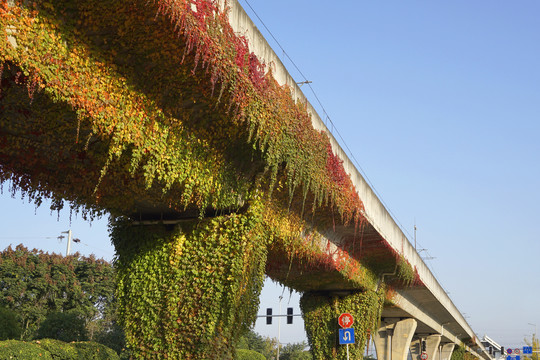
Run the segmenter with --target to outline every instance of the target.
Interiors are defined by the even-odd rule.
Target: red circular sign
[[[338,319],[338,324],[343,328],[349,328],[353,325],[354,321],[354,319],[352,315],[348,313],[344,313],[340,315]]]
[[[420,357],[421,357],[422,360],[427,360],[428,358],[428,354],[426,352],[422,352]]]

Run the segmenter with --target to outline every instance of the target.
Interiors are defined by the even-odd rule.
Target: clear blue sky
[[[486,334],[506,347],[518,345],[536,330],[527,323],[540,324],[540,190],[540,21],[540,3],[536,1],[356,1],[248,0],[252,6],[308,80],[368,178],[396,218],[411,235],[416,221],[418,242],[426,249],[421,255],[436,258],[428,262],[437,278],[478,335]],[[284,62],[298,82],[304,80],[285,57]],[[278,55],[283,55],[280,47],[274,46]],[[306,95],[312,98],[309,89],[304,85]]]
[[[512,1],[492,0],[432,2],[422,1],[366,1],[248,0],[288,54],[309,80],[333,122],[376,190],[406,231],[412,234],[415,222],[422,256],[435,257],[427,262],[443,287],[479,336],[486,334],[505,347],[518,346],[536,330],[532,324],[540,325],[540,190],[540,69],[540,2],[529,0]],[[59,224],[44,206],[34,216],[34,207],[8,197],[5,183],[0,205],[2,229],[0,247],[19,242],[15,237],[43,237],[39,240],[23,239],[28,245],[65,253],[65,243],[60,244],[54,239],[45,239],[69,228],[68,213],[62,215]],[[95,222],[91,228],[83,221],[74,221],[71,229],[83,242],[73,248],[110,259],[113,253],[108,240],[105,221]],[[279,287],[263,293],[260,313],[268,306],[278,307]],[[302,337],[298,328],[282,324],[282,341],[299,341]],[[258,325],[256,330],[274,337],[277,333],[277,328]],[[297,82],[304,80],[285,57],[284,62]],[[273,41],[268,40],[280,57],[284,53]],[[255,18],[262,33],[269,39],[268,34]],[[304,85],[305,94],[312,99],[310,89]],[[252,15],[244,0],[239,0],[248,13]]]

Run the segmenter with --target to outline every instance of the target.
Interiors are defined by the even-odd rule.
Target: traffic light
[[[501,350],[501,355],[504,355],[505,353],[505,349],[502,345]]]
[[[489,355],[493,355],[493,350],[492,346],[489,346]]]
[[[426,352],[426,342],[423,338],[421,341],[421,350],[422,352]]]
[[[287,309],[287,324],[292,324],[293,322],[293,308],[289,307]]]
[[[266,311],[266,323],[267,325],[271,325],[272,323],[272,308],[267,308]]]

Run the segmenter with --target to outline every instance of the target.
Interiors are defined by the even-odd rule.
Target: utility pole
[[[283,293],[279,298],[279,305],[278,330],[278,338],[277,351],[277,355],[276,359],[279,360],[280,352],[280,335],[281,317],[281,313],[282,309],[281,304],[283,297]]]
[[[72,232],[73,231],[70,230],[62,232],[63,233],[67,233],[68,235],[67,243],[66,256],[69,256],[70,254],[71,246],[72,236]]]
[[[416,252],[417,249],[416,238],[416,234],[417,230],[416,223],[414,225],[414,246]]]
[[[535,324],[529,323],[527,324],[535,327],[535,331],[534,335],[537,336],[537,325]]]

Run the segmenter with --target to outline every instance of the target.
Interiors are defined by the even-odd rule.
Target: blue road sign
[[[344,344],[354,344],[355,342],[354,328],[348,328],[344,329],[339,329],[339,343],[343,345]]]
[[[532,354],[532,346],[524,346],[523,349],[523,354]]]

